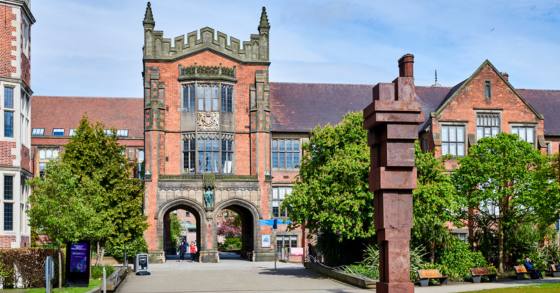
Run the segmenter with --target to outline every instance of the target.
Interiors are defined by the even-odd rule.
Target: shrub
[[[116,270],[113,266],[109,265],[99,266],[96,265],[91,267],[91,273],[92,279],[102,279],[103,275],[103,268],[107,269],[106,270],[106,277],[108,277]]]
[[[456,238],[451,241],[448,249],[441,251],[436,262],[449,271],[447,271],[449,279],[460,280],[468,279],[472,277],[469,270],[470,268],[481,267],[488,267],[488,263],[480,252],[472,252],[470,245]]]
[[[369,278],[375,279],[379,279],[379,251],[377,246],[367,245],[364,253],[363,260],[360,264],[350,266],[355,269],[360,273]],[[427,254],[424,247],[420,245],[415,247],[410,250],[410,265],[411,279],[414,279],[415,275],[418,280],[417,270],[422,268],[426,263],[424,259]]]
[[[44,277],[45,273],[44,269],[47,256],[51,256],[55,262],[55,280],[58,280],[58,250],[52,249],[0,249],[1,268],[0,273],[0,283],[3,288],[9,288],[14,286],[15,280],[22,278],[23,288],[45,287],[45,282]]]
[[[379,278],[379,272],[377,268],[376,269],[372,269],[362,264],[359,264],[355,265],[351,265],[350,267],[355,270],[361,274],[366,277],[374,280],[378,280]],[[347,272],[351,274],[353,273],[349,272]]]
[[[224,242],[223,247],[228,250],[231,250],[240,249],[242,245],[242,241],[237,237],[234,237],[230,238],[226,238]]]
[[[133,242],[126,245],[126,249],[127,259],[131,259],[137,254],[142,253],[146,253],[148,249],[146,241],[143,237],[138,237]],[[107,251],[105,255],[109,255],[119,261],[123,261],[125,245],[123,244],[115,245],[107,244]]]

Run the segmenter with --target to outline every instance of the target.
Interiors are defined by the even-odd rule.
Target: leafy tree
[[[171,233],[172,243],[178,243],[182,235],[181,233],[182,225],[181,221],[179,219],[176,214],[172,213],[170,215],[170,229]]]
[[[239,218],[237,215],[233,217],[227,217],[221,222],[219,227],[217,229],[217,235],[222,236],[226,238],[240,237],[242,233],[242,229],[241,227],[235,220]]]
[[[68,164],[73,173],[81,180],[95,179],[103,192],[103,200],[101,204],[106,212],[105,225],[112,226],[112,233],[103,237],[91,238],[91,240],[101,242],[101,251],[98,255],[98,263],[102,264],[105,244],[109,241],[112,246],[125,245],[142,236],[147,227],[146,218],[143,214],[142,207],[144,190],[140,180],[132,176],[132,170],[137,164],[127,160],[124,154],[125,147],[117,143],[116,129],[112,128],[107,131],[102,123],[90,124],[87,115],[82,118],[78,128],[65,146],[62,156],[62,163]]]
[[[312,234],[321,233],[336,234],[339,240],[372,237],[375,233],[373,226],[373,193],[369,192],[368,185],[370,159],[369,150],[367,146],[367,131],[363,130],[363,116],[361,112],[344,115],[342,122],[335,126],[328,125],[323,128],[318,127],[310,133],[310,142],[302,145],[303,155],[299,174],[295,182],[291,195],[287,196],[283,203],[281,208],[287,208],[292,224],[288,225],[290,230],[304,225]]]
[[[34,191],[28,198],[28,204],[32,207],[27,212],[31,226],[40,229],[41,233],[46,235],[58,244],[59,254],[59,289],[62,284],[62,261],[60,245],[69,242],[76,242],[81,239],[99,239],[113,233],[113,226],[105,224],[108,212],[102,208],[104,192],[99,183],[97,173],[93,174],[95,176],[81,178],[71,170],[70,166],[55,160],[48,163],[44,177],[36,177],[27,182]]]
[[[469,210],[466,215],[475,225],[480,222],[477,218],[487,219],[488,225],[495,228],[498,245],[498,266],[500,274],[504,274],[504,240],[505,231],[518,224],[538,220],[542,223],[553,223],[558,217],[558,213],[560,200],[558,190],[558,183],[549,183],[549,166],[547,157],[543,155],[530,144],[521,140],[514,134],[501,133],[495,138],[482,138],[477,145],[471,147],[467,156],[458,159],[460,168],[456,169],[452,177],[455,186],[461,197],[461,201]]]
[[[415,143],[415,163],[417,170],[417,189],[413,190],[414,205],[414,226],[412,230],[413,237],[427,247],[429,251],[431,265],[435,260],[435,250],[436,246],[443,245],[449,242],[451,236],[445,223],[452,222],[459,227],[462,223],[457,220],[457,204],[455,188],[444,164],[448,157],[436,158],[432,152],[422,153],[417,140]]]

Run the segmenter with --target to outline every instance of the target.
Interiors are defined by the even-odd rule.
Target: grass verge
[[[59,290],[56,288],[52,291],[58,293],[83,293],[93,289],[94,288],[102,284],[102,280],[90,280],[89,282],[89,286],[87,287],[77,287],[61,288],[63,289]],[[31,293],[43,293],[45,292],[45,288],[40,288],[36,289],[20,289],[16,290],[12,289],[0,290],[0,292],[5,291],[21,291]]]
[[[541,293],[560,292],[560,283],[552,283],[550,284],[544,284],[525,286],[505,288],[496,289],[492,289],[476,291],[471,291],[469,292],[483,293]]]

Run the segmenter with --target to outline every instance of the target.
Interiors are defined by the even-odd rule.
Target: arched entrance
[[[178,259],[176,252],[177,241],[171,237],[171,216],[175,211],[178,213],[185,213],[185,215],[177,215],[178,218],[183,219],[182,227],[185,231],[186,235],[182,235],[190,241],[195,241],[198,249],[197,257],[196,260],[198,260],[198,255],[204,251],[205,247],[202,235],[206,235],[207,228],[207,223],[204,210],[200,204],[191,199],[183,197],[179,197],[168,201],[161,205],[157,214],[158,232],[158,238],[159,246],[163,248],[166,260],[169,259]],[[195,223],[189,222],[190,225],[187,225],[188,219],[193,219]],[[196,227],[192,227],[194,223]]]
[[[224,223],[224,215],[223,211],[232,211],[241,219],[241,246],[236,250],[235,254],[231,253],[219,253],[220,259],[233,259],[231,258],[243,259],[252,261],[256,260],[254,256],[259,244],[258,235],[260,235],[259,220],[259,212],[256,206],[255,206],[250,202],[240,198],[230,198],[217,204],[214,210],[214,225],[213,238],[215,243],[218,243],[218,226]],[[227,252],[227,247],[224,248]]]

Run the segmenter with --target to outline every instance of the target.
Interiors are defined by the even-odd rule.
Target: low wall
[[[370,289],[375,289],[377,281],[373,281],[365,280],[359,277],[352,275],[336,271],[326,268],[314,263],[309,262],[305,262],[304,265],[306,268],[319,273],[327,276],[333,279],[347,283],[361,288]]]
[[[109,292],[114,292],[120,284],[130,272],[131,271],[129,267],[117,267],[115,271],[111,275],[107,277],[106,284],[106,290]],[[103,292],[103,284],[101,284],[101,285],[91,290],[86,292],[87,293],[99,293]]]

